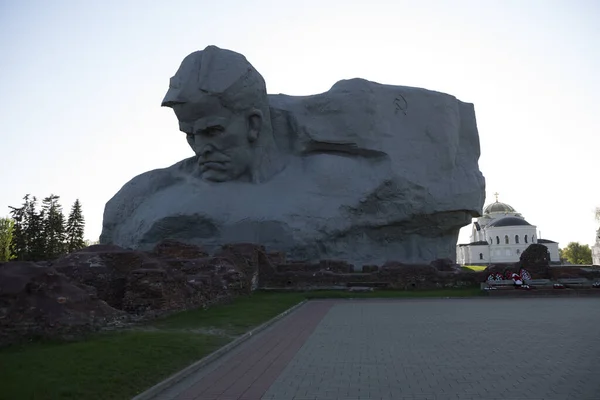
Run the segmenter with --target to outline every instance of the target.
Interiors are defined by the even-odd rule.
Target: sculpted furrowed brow
[[[223,131],[229,125],[230,119],[222,117],[210,116],[211,117],[201,118],[194,122],[193,127],[193,132],[196,133],[215,130],[219,130]]]
[[[266,87],[263,78],[242,55],[209,45],[205,50],[193,53],[184,59],[178,71],[170,81],[169,89],[161,105],[173,108],[179,122],[180,130],[186,133],[188,142],[197,157],[201,175],[204,180],[219,182],[238,180],[258,183],[267,179],[282,168],[277,162],[277,149],[273,137]]]

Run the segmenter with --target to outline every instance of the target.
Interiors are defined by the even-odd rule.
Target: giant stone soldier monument
[[[485,182],[478,166],[480,147],[473,105],[462,102],[450,95],[418,88],[384,85],[360,79],[340,80],[327,92],[310,96],[268,95],[263,77],[243,55],[213,46],[186,56],[171,81],[161,106],[173,108],[182,133],[181,140],[185,137],[195,155],[171,166],[146,172],[132,179],[106,204],[100,242],[144,250],[167,238],[200,245],[210,250],[223,244],[244,242],[264,245],[270,250],[287,252],[288,258],[302,260],[337,259],[357,263],[380,263],[389,260],[424,264],[439,258],[454,258],[459,229],[481,213],[485,195]]]

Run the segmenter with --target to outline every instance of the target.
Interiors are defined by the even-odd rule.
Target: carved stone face
[[[257,139],[260,128],[261,118],[260,112],[234,113],[220,105],[217,99],[208,97],[200,103],[189,103],[175,104],[171,106],[177,115],[181,131],[187,134],[187,141],[197,156],[200,170],[203,179],[215,182],[222,182],[234,180],[250,180],[252,171],[254,152],[254,143]]]

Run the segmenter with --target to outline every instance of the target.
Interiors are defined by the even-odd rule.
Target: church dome
[[[518,216],[520,216],[513,207],[505,203],[499,202],[498,199],[499,193],[494,193],[495,198],[495,202],[488,205],[484,210],[484,216],[494,213],[515,214]]]
[[[515,217],[503,217],[505,218],[501,218],[494,221],[487,226],[492,227],[496,227],[517,226],[532,226],[527,221],[521,218]]]
[[[515,213],[516,211],[513,207],[505,203],[500,202],[496,201],[496,202],[488,205],[484,210],[484,214],[497,213]]]

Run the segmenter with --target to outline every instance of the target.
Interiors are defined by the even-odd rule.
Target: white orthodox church
[[[457,263],[461,265],[482,265],[512,263],[519,262],[521,253],[531,244],[536,243],[542,244],[548,248],[550,255],[551,263],[560,263],[558,243],[550,240],[537,238],[537,227],[532,225],[524,219],[522,215],[509,205],[498,201],[498,194],[496,193],[496,202],[486,206],[482,215],[473,223],[470,243],[457,245]]]

